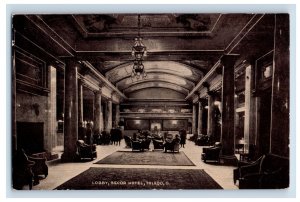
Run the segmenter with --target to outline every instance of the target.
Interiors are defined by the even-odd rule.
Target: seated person
[[[156,133],[155,133],[151,136],[153,136],[153,139],[158,140],[162,140],[163,138],[160,132]]]
[[[175,144],[179,144],[180,142],[180,138],[178,134],[177,133],[174,139],[172,134],[168,134],[165,141],[164,146],[165,152],[167,152],[167,150],[174,150],[174,146]]]
[[[133,133],[132,141],[137,141],[137,134],[135,133]]]
[[[139,133],[137,136],[137,138],[141,141],[145,140],[145,135],[143,133]]]
[[[142,151],[144,150],[143,146],[143,142],[136,133],[133,133],[132,141],[131,144],[132,150],[138,150]]]

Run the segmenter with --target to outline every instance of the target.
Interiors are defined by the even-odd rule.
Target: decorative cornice
[[[198,90],[199,90],[203,83],[207,81],[208,79],[209,78],[214,74],[216,69],[222,64],[220,64],[220,60],[218,60],[215,64],[210,70],[203,78],[195,87],[191,92],[190,90],[190,93],[186,96],[185,100],[187,100]]]
[[[119,96],[125,99],[127,99],[127,97],[121,92],[109,81],[92,66],[89,62],[85,61],[81,62],[87,67],[89,68],[92,73],[100,79],[100,81],[112,90],[116,92]]]

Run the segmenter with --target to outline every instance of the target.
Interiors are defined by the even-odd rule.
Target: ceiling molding
[[[71,46],[62,38],[51,28],[44,22],[40,16],[36,15],[26,15],[25,17],[41,31],[46,35],[55,43],[58,45],[68,53],[71,55],[69,56],[73,56],[75,55],[75,51],[72,46]]]
[[[85,61],[81,62],[87,67],[91,70],[90,71],[102,81],[111,89],[116,92],[117,92],[117,94],[121,97],[125,99],[127,99],[127,97],[121,92],[109,81],[92,66],[89,62]]]
[[[200,88],[203,83],[215,73],[215,71],[221,64],[220,60],[218,60],[215,64],[210,70],[192,90],[186,97],[185,99],[187,100]]]
[[[228,54],[232,52],[232,51],[242,40],[255,26],[264,16],[264,14],[255,14],[241,30],[232,41],[231,41],[227,47],[226,47],[224,52]],[[195,91],[199,90],[199,89],[204,81],[205,82],[214,72],[218,67],[220,64],[220,58],[218,61],[211,69],[196,86],[188,95],[185,99],[187,100],[188,99],[193,95]]]
[[[241,30],[229,44],[225,49],[225,54],[230,54],[234,49],[242,40],[255,26],[264,16],[264,14],[255,14]]]
[[[211,37],[215,28],[219,22],[222,14],[214,13],[216,14],[205,14],[208,15],[218,15],[218,16],[213,23],[209,30],[189,30],[188,27],[171,27],[173,28],[165,27],[152,27],[149,29],[146,27],[142,27],[140,33],[142,37],[183,37]],[[136,37],[137,31],[134,22],[130,22],[135,26],[122,26],[116,29],[111,28],[110,30],[103,29],[90,31],[86,29],[85,25],[80,22],[80,18],[84,17],[84,13],[83,15],[77,16],[72,14],[72,22],[76,28],[81,34],[85,38],[98,38],[127,37],[132,38]],[[91,20],[91,24],[95,29],[97,26],[97,20],[93,23]],[[103,26],[106,22],[105,19],[98,19]],[[148,14],[143,14],[142,17],[146,18],[151,19]],[[126,14],[126,16],[133,15],[137,16],[137,14]],[[104,14],[96,16],[106,16]],[[156,14],[162,16],[165,14]],[[202,24],[199,21],[198,25]],[[86,15],[85,17],[87,17],[90,15]],[[179,16],[183,14],[178,14]],[[173,18],[175,18],[173,14]],[[121,15],[123,14],[118,14]],[[196,21],[198,20],[193,20]],[[136,24],[137,26],[137,21]],[[179,23],[181,22],[176,22]]]

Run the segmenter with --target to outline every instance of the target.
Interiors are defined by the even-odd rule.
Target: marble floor
[[[97,145],[97,158],[92,161],[85,162],[63,163],[59,160],[55,160],[51,162],[47,162],[49,169],[49,174],[47,178],[40,180],[39,184],[33,187],[33,190],[52,190],[66,181],[70,179],[91,167],[102,167],[137,168],[159,168],[182,169],[203,169],[220,185],[225,189],[238,189],[238,186],[233,184],[233,166],[228,166],[212,164],[205,163],[201,160],[202,146],[197,146],[192,142],[187,140],[187,143],[184,148],[180,148],[180,151],[183,151],[196,166],[170,166],[128,165],[122,165],[94,164],[94,163],[107,156],[119,150],[120,151],[124,150],[125,151],[131,149],[126,148],[124,140],[122,140],[120,146],[112,145]],[[57,147],[56,150],[60,155],[62,152],[62,147]],[[150,143],[150,150],[152,149],[153,145]]]

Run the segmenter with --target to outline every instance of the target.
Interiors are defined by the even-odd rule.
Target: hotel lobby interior
[[[290,31],[289,14],[240,13],[199,13],[179,14],[132,13],[126,14],[17,14],[12,17],[12,83],[11,182],[11,190],[79,190],[190,190],[223,189],[229,190],[248,189],[287,189],[290,185]]]

